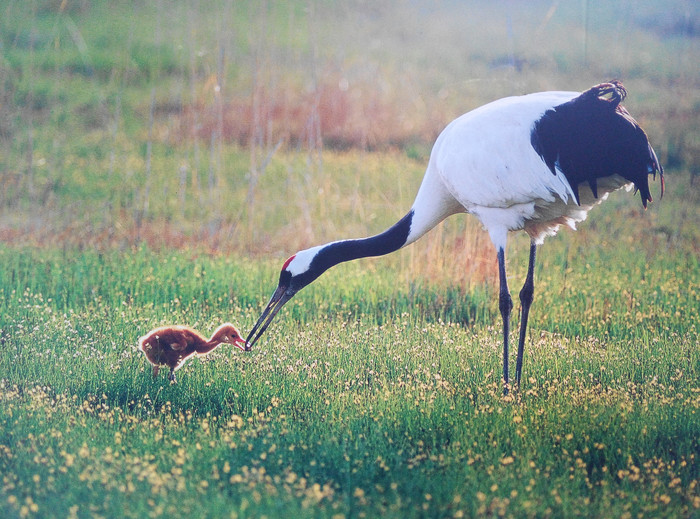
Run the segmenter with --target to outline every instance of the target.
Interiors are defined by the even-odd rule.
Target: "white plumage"
[[[663,171],[645,133],[620,104],[627,94],[620,82],[599,84],[582,93],[553,91],[500,99],[476,109],[452,121],[437,138],[422,182],[411,210],[397,224],[380,234],[368,238],[338,241],[298,252],[283,264],[277,289],[248,337],[246,349],[250,349],[270,324],[281,307],[299,290],[338,263],[364,257],[387,254],[415,241],[448,216],[465,212],[475,215],[489,233],[497,252],[500,282],[499,305],[503,320],[504,380],[508,388],[508,335],[512,301],[505,276],[505,251],[508,231],[525,230],[531,237],[530,262],[526,282],[520,294],[522,305],[521,323],[516,370],[516,383],[520,381],[525,334],[534,285],[533,277],[536,247],[563,225],[573,227],[585,218],[592,207],[606,198],[610,192],[627,186],[639,189],[644,207],[651,198],[648,186],[648,175],[660,172],[663,196]]]
[[[525,230],[537,244],[541,244],[545,236],[555,234],[562,223],[575,228],[575,224],[585,219],[588,211],[597,203],[605,199],[608,193],[631,183],[618,175],[609,178],[604,187],[599,184],[599,199],[594,199],[589,188],[583,188],[581,204],[577,204],[572,189],[563,173],[559,170],[553,175],[529,142],[533,122],[554,106],[570,101],[581,94],[576,92],[545,92],[516,97],[504,98],[485,105],[457,118],[444,129],[434,144],[424,180],[413,207],[417,209],[431,207],[438,211],[433,218],[425,214],[425,221],[414,222],[423,211],[416,210],[409,244],[446,217],[445,208],[451,208],[452,214],[463,212],[474,214],[488,231],[496,249],[505,248],[507,231]],[[436,191],[444,190],[444,202],[437,205],[428,202],[434,199]],[[474,146],[467,143],[479,143]]]

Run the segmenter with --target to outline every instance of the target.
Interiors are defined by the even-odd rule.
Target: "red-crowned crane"
[[[391,253],[415,241],[451,214],[466,212],[475,215],[487,230],[496,249],[499,268],[499,308],[503,322],[503,375],[506,393],[509,386],[509,322],[513,304],[507,284],[505,254],[508,231],[524,230],[531,238],[528,272],[520,296],[522,308],[515,377],[516,385],[520,384],[526,328],[534,289],[533,279],[536,249],[548,235],[555,235],[562,223],[575,229],[575,224],[585,219],[589,210],[619,188],[633,186],[640,192],[643,206],[652,200],[647,176],[660,174],[662,197],[664,190],[663,170],[643,130],[621,104],[627,93],[620,81],[598,84],[582,93],[554,91],[504,98],[485,105],[457,118],[444,129],[434,144],[423,181],[410,211],[392,227],[377,235],[368,238],[337,241],[298,252],[283,264],[277,288],[247,338],[246,350],[250,350],[285,303],[332,266],[345,261]]]
[[[223,343],[232,344],[243,350],[245,346],[245,342],[236,327],[228,322],[216,329],[211,338],[207,339],[196,331],[186,326],[176,325],[165,326],[154,329],[139,339],[139,348],[145,355],[147,359],[153,366],[153,377],[157,376],[161,365],[170,367],[169,380],[175,382],[175,371],[181,367],[188,358],[194,355],[205,355]]]

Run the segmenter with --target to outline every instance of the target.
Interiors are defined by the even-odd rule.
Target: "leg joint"
[[[520,301],[524,305],[528,305],[528,306],[532,303],[534,294],[534,284],[530,282],[532,280],[528,280],[522,288],[519,294]]]
[[[506,290],[501,290],[499,297],[499,309],[503,317],[509,316],[513,308],[513,304],[512,299],[510,293]]]

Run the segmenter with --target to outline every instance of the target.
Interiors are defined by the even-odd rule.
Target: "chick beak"
[[[237,347],[243,351],[246,351],[246,344],[247,344],[245,340],[241,338],[239,338],[235,340],[233,344]]]

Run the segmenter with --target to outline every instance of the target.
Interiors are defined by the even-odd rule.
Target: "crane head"
[[[259,338],[266,330],[282,307],[300,290],[313,281],[326,270],[317,265],[314,261],[322,247],[315,247],[297,253],[286,260],[281,269],[278,285],[261,315],[246,339],[245,351],[250,351]]]

